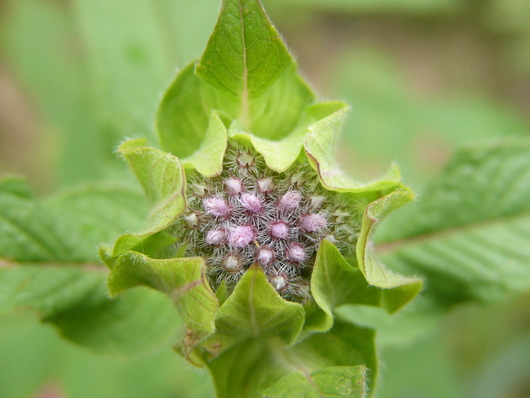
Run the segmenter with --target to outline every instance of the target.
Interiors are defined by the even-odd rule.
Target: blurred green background
[[[492,137],[530,134],[530,0],[263,0],[265,7],[299,61],[300,69],[323,99],[343,99],[353,107],[344,129],[339,155],[345,170],[366,179],[382,174],[393,160],[400,165],[405,181],[421,194],[423,183],[438,172],[458,146]],[[0,0],[0,171],[25,174],[34,190],[42,196],[81,182],[132,178],[112,152],[123,137],[148,136],[154,144],[153,120],[158,100],[177,70],[199,57],[213,28],[221,0]],[[530,298],[529,294],[492,305],[465,304],[442,316],[422,309],[421,299],[396,317],[365,315],[360,307],[357,320],[378,328],[383,367],[378,398],[530,398]],[[213,392],[207,373],[190,367],[172,352],[151,352],[133,359],[101,357],[61,340],[51,326],[41,324],[35,314],[22,312],[0,316],[0,397],[104,397],[211,397]]]

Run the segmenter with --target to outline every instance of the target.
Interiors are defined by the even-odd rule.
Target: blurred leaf
[[[418,182],[439,171],[452,151],[459,145],[486,138],[493,138],[502,135],[529,135],[530,127],[528,120],[498,100],[484,93],[462,93],[454,89],[429,97],[418,93],[407,84],[406,76],[392,59],[373,49],[358,47],[351,49],[343,60],[337,64],[333,82],[336,91],[351,105],[353,110],[345,122],[345,139],[351,147],[346,153],[356,169],[372,175],[374,169],[380,171],[385,169],[390,162],[397,161],[407,180]]]
[[[50,197],[43,201],[43,210],[49,212],[56,222],[55,230],[62,236],[68,236],[72,244],[76,257],[84,261],[99,261],[97,246],[103,243],[110,242],[114,240],[126,231],[137,230],[143,225],[147,214],[147,207],[144,195],[126,186],[116,186],[116,184],[101,183],[99,184],[89,184],[62,191]]]
[[[160,1],[140,0],[131,0],[126,3],[118,0],[75,0],[76,15],[87,50],[87,57],[92,83],[90,88],[98,102],[98,110],[103,117],[103,123],[110,123],[117,139],[125,134],[141,134],[152,133],[152,116],[161,89],[167,81],[174,67],[175,61],[168,58],[171,51],[158,17]]]
[[[97,271],[98,266],[86,265],[86,268],[64,264],[27,264],[23,266],[12,264],[0,269],[0,311],[4,312],[17,308],[34,308],[45,320],[58,326],[62,334],[69,339],[99,352],[114,354],[128,355],[162,346],[169,347],[173,344],[180,326],[178,315],[168,299],[159,293],[145,289],[136,289],[125,295],[119,300],[110,300],[104,280],[106,276],[103,266]]]
[[[268,398],[321,398],[342,397],[361,398],[365,397],[365,370],[362,366],[352,367],[342,366],[344,367],[327,367],[313,372],[309,375],[300,373],[293,373],[286,376],[264,392],[264,396]]]
[[[403,12],[401,13],[417,14],[450,11],[454,11],[459,4],[458,0],[379,0],[375,1],[371,0],[267,0],[273,5],[291,5],[306,8],[312,8],[325,11],[359,13],[363,12],[376,13]]]
[[[385,260],[392,268],[405,272],[420,273],[428,278],[426,293],[441,303],[450,304],[467,300],[497,300],[509,293],[530,289],[530,247],[527,243],[530,236],[530,200],[530,141],[522,139],[491,144],[479,145],[460,151],[439,177],[431,182],[420,202],[405,209],[390,219],[381,238],[380,252]]]
[[[16,315],[0,317],[0,395],[5,398],[22,398],[42,396],[45,390],[53,390],[62,395],[73,398],[119,398],[123,397],[136,398],[167,398],[171,397],[194,398],[214,397],[213,388],[206,374],[190,367],[171,350],[154,351],[142,356],[128,357],[126,361],[122,358],[94,354],[60,339],[50,326],[41,324],[32,314],[21,313]]]
[[[14,177],[8,177],[0,180],[0,258],[21,261],[35,261],[66,260],[71,259],[73,250],[69,242],[65,242],[56,229],[54,218],[29,196],[29,189],[25,188],[22,180]]]
[[[61,149],[58,174],[64,182],[71,183],[91,178],[100,178],[109,173],[109,168],[115,168],[117,163],[111,154],[115,143],[107,139],[98,128],[93,99],[90,92],[84,60],[74,22],[65,9],[54,3],[34,0],[9,1],[3,40],[1,44],[16,77],[22,81],[47,125],[39,130],[41,136],[38,143],[42,157],[49,157],[48,152],[55,152],[58,138]]]
[[[524,32],[530,35],[530,3],[525,0],[513,0],[509,1],[497,0],[489,2],[483,17],[488,26],[494,30],[498,30],[511,33],[516,32]]]

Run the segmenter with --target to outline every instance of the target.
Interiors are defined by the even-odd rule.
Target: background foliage
[[[31,217],[37,229],[74,220],[91,237],[83,242],[71,236],[72,250],[65,261],[97,257],[95,243],[111,241],[133,223],[139,223],[147,209],[126,199],[137,194],[125,165],[112,153],[122,138],[146,136],[154,142],[154,112],[162,92],[174,76],[176,68],[181,69],[200,55],[219,12],[219,0],[2,0],[0,8],[0,170],[26,174],[31,187],[42,197],[33,213],[19,216]],[[424,198],[423,211],[454,167],[432,182],[426,182],[440,171],[461,145],[504,136],[528,136],[530,129],[530,5],[527,1],[401,0],[263,0],[265,6],[298,59],[301,69],[324,98],[341,98],[354,108],[346,122],[340,154],[344,167],[355,175],[368,178],[381,174],[394,159],[401,167],[405,179]],[[376,328],[383,362],[381,398],[436,397],[527,398],[530,394],[530,311],[527,283],[513,284],[515,278],[506,285],[519,292],[492,304],[461,303],[441,317],[436,313],[449,303],[463,301],[444,291],[446,301],[433,304],[428,293],[410,309],[393,318],[363,307],[346,309],[343,315]],[[24,311],[0,316],[0,397],[38,397],[47,394],[72,397],[204,397],[213,395],[208,375],[190,368],[167,348],[179,321],[153,292],[151,302],[168,322],[159,328],[170,332],[153,334],[155,343],[149,352],[129,359],[98,355],[62,340],[49,324],[42,324],[32,311]],[[79,334],[92,306],[74,315],[49,308],[38,308],[41,314]],[[83,286],[95,301],[106,303],[97,271],[92,284]],[[2,193],[2,200],[27,200],[22,188],[9,186]],[[96,214],[114,196],[122,192],[124,207]],[[83,217],[97,217],[110,220],[105,230],[90,229]],[[383,243],[403,216],[399,211],[379,234]],[[87,198],[75,186],[89,180],[98,187],[98,191]],[[120,349],[98,345],[96,334],[82,341],[100,351],[112,352]],[[75,280],[75,270],[47,277],[56,281]],[[526,214],[525,190],[520,192],[517,214]],[[26,261],[38,261],[47,255],[37,247]],[[108,189],[104,181],[122,179],[124,187]],[[519,163],[514,159],[506,175],[515,175]],[[109,317],[115,317],[121,309],[109,305]],[[53,194],[62,187],[73,187],[69,194]],[[469,295],[488,296],[491,292],[478,289]],[[31,307],[31,297],[23,296],[20,303]],[[132,347],[139,332],[131,328]],[[484,198],[469,198],[471,206]],[[53,238],[45,246],[55,251]],[[520,148],[522,160],[529,150]],[[508,151],[507,159],[518,158]],[[436,275],[435,268],[424,272]],[[434,281],[428,288],[438,289]]]

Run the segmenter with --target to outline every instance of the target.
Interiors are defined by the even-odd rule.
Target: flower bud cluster
[[[309,297],[309,282],[319,244],[325,238],[333,242],[347,255],[354,250],[358,232],[356,224],[356,209],[350,204],[345,204],[340,195],[325,190],[320,184],[316,173],[308,166],[297,165],[283,173],[276,173],[268,168],[260,155],[248,148],[232,146],[226,152],[222,175],[207,179],[196,173],[188,179],[188,208],[180,220],[174,225],[173,233],[186,251],[186,256],[203,256],[207,265],[207,274],[214,290],[224,282],[229,293],[246,270],[254,263],[262,267],[269,281],[283,298],[294,301],[306,301]]]

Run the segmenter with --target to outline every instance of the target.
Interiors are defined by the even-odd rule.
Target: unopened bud
[[[240,200],[241,204],[245,207],[245,209],[251,213],[261,213],[263,209],[263,205],[260,199],[256,196],[252,194],[243,194]]]
[[[245,152],[240,152],[237,157],[237,161],[240,166],[244,168],[246,168],[251,167],[254,163],[254,158],[249,152],[243,151]]]
[[[208,198],[203,201],[204,208],[207,213],[212,215],[215,217],[220,217],[225,218],[230,216],[231,210],[230,206],[222,199],[218,198]]]
[[[255,239],[256,235],[254,230],[251,226],[245,225],[236,227],[230,231],[229,242],[230,245],[236,247],[244,247],[248,245]]]
[[[229,195],[236,195],[242,192],[243,190],[243,186],[241,180],[238,178],[231,177],[224,180],[224,185],[226,190]]]
[[[301,216],[300,223],[300,228],[307,232],[313,232],[324,229],[327,225],[327,220],[319,214],[307,214]]]
[[[210,245],[218,246],[223,244],[225,242],[227,234],[225,230],[223,229],[214,229],[209,231],[208,232],[206,238],[206,242]]]
[[[237,272],[240,270],[241,266],[240,261],[238,257],[232,254],[227,254],[224,258],[222,262],[223,269],[228,272],[233,273]]]
[[[284,221],[279,220],[274,222],[270,224],[269,229],[270,236],[276,239],[287,239],[289,235],[289,228],[288,224]]]
[[[273,249],[268,247],[262,247],[258,249],[257,255],[256,257],[258,264],[265,267],[270,265],[274,262],[275,258],[275,253]]]
[[[287,288],[288,284],[288,281],[286,276],[282,274],[276,274],[270,278],[270,282],[273,287],[274,287],[276,291],[281,291]]]
[[[306,258],[306,254],[305,250],[302,245],[298,244],[293,244],[291,247],[287,248],[286,252],[286,256],[290,261],[298,263],[303,262]]]
[[[300,193],[297,191],[290,191],[284,195],[280,198],[277,205],[279,210],[285,212],[292,212],[297,208],[300,203],[302,198]]]

